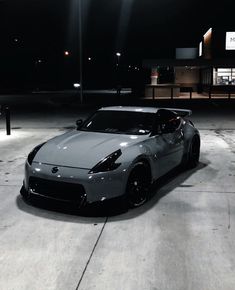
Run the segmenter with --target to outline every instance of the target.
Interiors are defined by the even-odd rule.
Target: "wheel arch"
[[[150,182],[152,182],[153,177],[152,173],[152,169],[150,160],[147,156],[143,155],[141,155],[134,159],[131,166],[131,167],[129,171],[129,174],[128,175],[132,174],[131,173],[136,167],[141,165],[142,163],[144,167],[145,165],[148,171],[148,173],[150,177]]]

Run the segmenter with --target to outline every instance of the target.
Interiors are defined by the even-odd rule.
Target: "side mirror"
[[[83,123],[83,120],[82,119],[78,119],[77,121],[76,119],[76,123],[77,129],[80,129]]]

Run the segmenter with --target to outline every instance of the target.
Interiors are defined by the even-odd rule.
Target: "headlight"
[[[120,163],[115,163],[116,160],[120,157],[122,153],[120,149],[119,149],[106,157],[102,160],[89,171],[89,175],[90,174],[101,172],[111,171],[117,168],[122,164]]]
[[[27,160],[30,165],[31,165],[35,156],[40,149],[46,142],[43,143],[38,145],[29,153]]]

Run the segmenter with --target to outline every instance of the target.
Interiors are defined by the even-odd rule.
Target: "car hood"
[[[119,149],[123,151],[128,147],[142,141],[148,137],[145,135],[129,135],[117,134],[103,133],[79,131],[74,130],[57,137],[53,138],[43,145],[36,155],[33,161],[44,163],[60,166],[65,166],[90,169],[94,167],[97,163],[110,154]]]

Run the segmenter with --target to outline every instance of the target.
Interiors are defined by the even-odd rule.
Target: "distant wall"
[[[200,73],[198,68],[190,68],[180,67],[176,67],[175,70],[175,83],[181,85],[179,86],[188,87],[193,87],[194,92],[195,91],[197,90],[197,86],[200,82]]]

